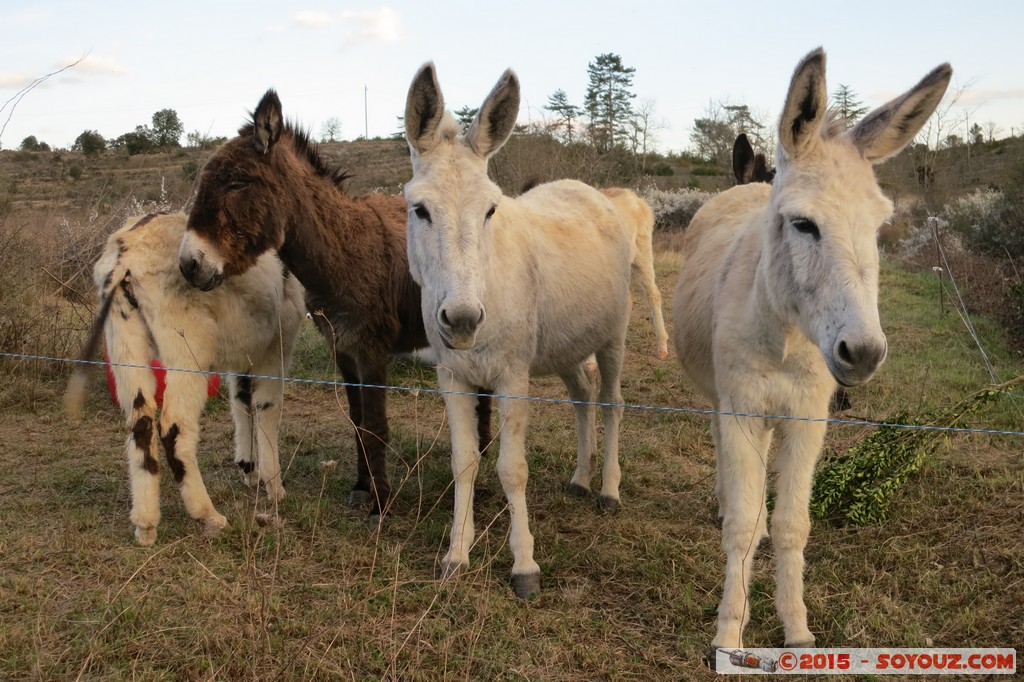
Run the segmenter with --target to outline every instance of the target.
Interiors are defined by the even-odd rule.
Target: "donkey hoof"
[[[438,578],[443,581],[457,576],[465,572],[469,568],[465,563],[453,561],[451,562],[444,560],[440,562],[438,570]]]
[[[600,512],[613,514],[618,512],[620,508],[620,502],[618,499],[604,495],[599,495],[598,500],[598,508]]]
[[[539,596],[540,590],[540,573],[533,573],[531,574],[513,574],[511,580],[512,587],[517,597],[526,600],[532,600]]]
[[[270,502],[279,503],[283,501],[285,497],[285,490],[280,484],[274,485],[268,483],[265,486],[267,497]]]
[[[354,489],[350,492],[347,502],[347,506],[354,509],[368,508],[372,505],[373,497],[369,491]]]
[[[370,533],[376,533],[382,530],[384,517],[379,513],[372,513],[367,516],[366,522],[367,528]]]
[[[251,487],[255,487],[259,482],[258,473],[253,462],[243,460],[239,460],[235,462],[239,469],[244,483]]]
[[[815,648],[815,639],[810,639],[812,640],[790,643],[785,643],[783,647],[787,648],[801,649],[806,648]]]
[[[218,535],[221,530],[229,525],[226,517],[218,513],[214,513],[213,515],[203,520],[204,522],[204,534],[208,537],[214,537]]]
[[[720,647],[712,645],[710,646],[706,655],[707,657],[707,662],[711,670],[717,672],[717,653]]]
[[[146,547],[152,546],[156,542],[157,532],[156,527],[152,527],[144,528],[140,526],[136,526],[135,531],[136,542],[141,546]]]
[[[586,498],[591,496],[591,491],[587,488],[579,484],[570,482],[566,488],[566,494],[572,497],[581,498]]]

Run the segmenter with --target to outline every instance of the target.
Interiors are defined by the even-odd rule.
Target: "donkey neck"
[[[285,221],[283,242],[279,249],[282,260],[306,289],[312,292],[335,293],[346,288],[347,280],[346,274],[353,272],[353,266],[361,260],[367,247],[369,230],[356,230],[352,209],[357,204],[329,179],[310,172],[301,172],[296,174],[292,199],[289,203]]]

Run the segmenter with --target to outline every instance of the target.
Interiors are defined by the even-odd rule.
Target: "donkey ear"
[[[282,108],[280,100],[275,90],[269,88],[261,99],[253,115],[254,131],[253,143],[256,150],[264,155],[279,140],[283,126]]]
[[[946,63],[934,69],[909,91],[873,111],[862,119],[847,135],[868,161],[878,163],[899,153],[915,136],[935,110],[944,95],[952,76],[952,67]]]
[[[432,145],[438,127],[444,114],[444,102],[434,65],[431,61],[421,67],[413,79],[408,92],[404,119],[406,138],[411,148],[417,152],[422,153]]]
[[[755,154],[752,147],[746,135],[742,132],[735,140],[732,156],[734,175],[738,185],[749,184],[753,178]]]
[[[507,140],[515,126],[520,106],[520,85],[517,77],[511,69],[507,69],[484,101],[466,134],[466,141],[476,154],[485,159],[489,157],[501,148]]]
[[[819,48],[804,57],[796,69],[792,78],[779,127],[779,144],[788,158],[795,159],[805,153],[819,137],[826,117],[827,97],[825,78],[825,52]]]

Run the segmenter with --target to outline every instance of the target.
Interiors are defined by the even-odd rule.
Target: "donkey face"
[[[251,124],[244,126],[237,137],[221,146],[203,168],[195,202],[189,216],[188,229],[179,249],[179,269],[190,284],[205,291],[216,287],[227,277],[243,273],[254,265],[260,255],[269,250],[279,248],[283,242],[289,195],[281,186],[282,173],[273,166],[282,162],[275,153],[283,126],[280,101],[274,90],[268,90],[258,105]]]
[[[880,325],[877,306],[879,263],[876,235],[879,228],[892,212],[892,204],[880,191],[871,166],[897,153],[910,141],[932,113],[944,93],[952,74],[949,65],[939,66],[911,90],[869,114],[854,129],[843,133],[826,112],[825,57],[820,49],[807,56],[795,71],[780,124],[777,169],[771,196],[772,228],[766,231],[765,259],[761,266],[768,269],[776,309],[794,321],[819,348],[831,373],[841,385],[856,385],[867,381],[885,358],[888,346]]]
[[[487,176],[487,160],[505,143],[513,128],[519,108],[519,83],[511,69],[505,72],[483,104],[466,134],[462,136],[452,116],[444,110],[444,103],[433,64],[428,63],[419,70],[409,90],[405,114],[406,136],[411,150],[413,177],[405,186],[404,191],[408,204],[407,240],[411,274],[421,287],[424,320],[428,328],[433,327],[446,347],[465,351],[475,345],[477,333],[487,316],[484,308],[485,274],[490,266],[491,229],[500,229],[502,192]]]

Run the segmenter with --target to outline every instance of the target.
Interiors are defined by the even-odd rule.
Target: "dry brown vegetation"
[[[531,473],[528,497],[545,590],[535,602],[516,601],[506,583],[511,564],[503,495],[491,461],[484,463],[477,486],[478,539],[471,572],[445,585],[434,580],[434,568],[447,546],[451,506],[448,436],[432,370],[396,362],[390,382],[410,390],[392,391],[394,507],[383,528],[373,529],[343,503],[352,480],[352,443],[340,389],[326,384],[290,383],[286,390],[281,449],[288,498],[276,509],[242,485],[234,465],[229,412],[222,398],[212,401],[204,417],[199,457],[211,496],[232,526],[211,539],[185,514],[173,482],[164,481],[160,538],[151,550],[133,545],[123,447],[124,425],[96,368],[83,422],[70,424],[59,407],[67,367],[57,362],[0,357],[0,679],[389,679],[668,680],[713,678],[703,659],[712,636],[724,565],[713,495],[714,456],[704,415],[654,409],[628,409],[622,422],[623,510],[602,516],[595,505],[563,494],[575,458],[574,419],[568,405],[534,403],[527,442]],[[815,521],[807,554],[807,597],[811,629],[822,646],[1017,646],[1023,641],[1024,469],[1020,436],[954,435],[899,494],[889,523],[851,529]],[[163,203],[181,209],[192,187],[181,166],[199,156],[106,159],[75,183],[54,168],[75,159],[23,161],[0,152],[0,202],[7,182],[17,185],[0,224],[0,337],[6,351],[71,358],[91,317],[90,252],[129,211]],[[903,410],[919,416],[940,411],[989,380],[977,350],[950,307],[941,311],[931,270],[908,271],[887,260],[883,273],[882,319],[890,340],[890,359],[871,384],[853,392],[853,415],[877,421]],[[636,305],[628,345],[623,394],[629,405],[705,409],[673,360],[658,362],[645,306]],[[327,147],[344,165],[369,169],[376,158],[394,161],[356,176],[356,189],[395,188],[407,174],[404,142]],[[781,645],[783,633],[774,613],[770,546],[756,557],[748,645]],[[337,378],[319,336],[307,325],[295,361],[298,378],[329,381]],[[1000,380],[1021,374],[1024,361],[996,325],[975,320]],[[971,426],[1022,430],[1022,400],[1017,393],[979,412]],[[839,424],[829,431],[826,456],[834,456],[871,430]],[[665,249],[657,255],[657,274],[666,301],[670,301],[679,256]],[[542,397],[565,398],[558,380],[537,380],[532,391]],[[346,165],[341,151],[360,155]]]

